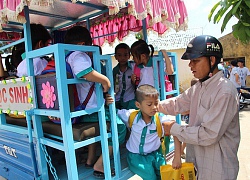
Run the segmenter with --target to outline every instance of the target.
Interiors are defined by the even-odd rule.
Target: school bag
[[[136,76],[135,87],[136,85],[135,90],[138,86],[140,81],[140,74],[141,68],[139,68],[136,64],[134,68],[134,73]],[[169,92],[173,90],[172,85],[172,84],[169,80],[168,75],[165,75],[165,88],[166,92]]]
[[[141,70],[136,64],[134,67],[134,74],[136,75],[135,88],[135,90],[138,86],[140,81],[140,70]]]
[[[171,137],[162,135],[162,127],[159,116],[159,113],[156,113],[154,116],[154,117],[156,121],[156,128],[159,139],[160,137],[161,143],[161,147],[160,149],[162,153],[164,156],[165,157],[167,156],[165,155],[169,152],[169,148],[170,138]],[[134,110],[130,115],[128,121],[128,125],[130,129],[131,129],[136,116],[140,110]]]
[[[172,84],[170,80],[169,79],[168,75],[166,75],[165,78],[165,86],[166,92],[169,92],[173,90]]]
[[[81,103],[78,97],[77,89],[75,84],[70,85],[72,86],[74,102],[74,111],[84,110],[86,107],[94,91],[95,85],[95,83],[93,83],[84,101],[82,102]],[[55,65],[55,61],[53,60],[51,61],[49,61],[47,65],[44,70],[43,70],[41,74],[43,75],[46,74],[54,73],[56,72]],[[73,73],[71,68],[68,62],[66,62],[66,72],[70,75],[71,79],[73,77]],[[74,124],[79,123],[81,119],[81,116],[77,117],[71,118],[71,123]],[[54,117],[52,118],[48,118],[53,122],[59,124],[61,123],[60,118]],[[66,55],[65,59],[72,53],[75,51],[71,51]]]

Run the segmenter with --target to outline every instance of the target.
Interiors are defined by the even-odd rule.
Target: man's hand
[[[164,134],[167,136],[171,135],[170,134],[170,130],[174,123],[177,123],[173,120],[170,121],[161,123],[163,124],[162,125],[164,129]]]

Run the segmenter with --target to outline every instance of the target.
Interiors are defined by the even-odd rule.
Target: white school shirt
[[[238,67],[238,72],[241,83],[241,86],[246,86],[246,78],[249,74],[250,75],[249,69],[247,67],[243,67],[243,68]]]
[[[34,73],[35,77],[36,75],[40,75],[41,73],[47,65],[48,63],[48,61],[46,59],[38,57],[34,58],[33,59]],[[15,74],[19,77],[26,76],[28,76],[27,69],[26,59],[22,60],[24,61],[21,61],[17,68],[17,73]]]
[[[156,121],[153,115],[151,123],[146,124],[144,120],[142,118],[141,112],[139,111],[134,120],[132,125],[131,132],[130,136],[126,144],[126,148],[131,152],[133,153],[146,155],[146,154],[150,153],[159,149],[161,143],[156,128]],[[135,110],[129,110],[121,109],[123,110],[118,110],[117,115],[125,123],[127,127],[129,127],[128,122],[128,121],[130,114]],[[169,120],[168,116],[164,115],[160,113],[159,118],[161,123]],[[162,131],[164,134],[164,131],[162,127]]]
[[[154,75],[153,64],[153,59],[151,56],[146,66],[142,65],[138,65],[141,66],[142,66],[140,72],[140,81],[138,87],[141,85],[147,84],[152,86],[155,87]],[[164,63],[164,72],[166,68],[166,66],[165,61]],[[160,67],[158,69],[160,72]]]
[[[135,63],[131,61],[128,61],[128,66],[126,71],[125,72],[121,72],[119,69],[119,63],[115,68],[114,66],[113,73],[115,69],[115,71],[119,71],[120,72],[115,75],[115,82],[117,77],[118,77],[119,86],[119,90],[115,95],[115,101],[120,101],[121,96],[124,90],[123,99],[123,101],[126,102],[131,100],[135,98],[135,91],[134,86],[131,82],[131,75],[132,75],[134,71]]]
[[[146,84],[150,85],[154,87],[154,82],[153,69],[152,65],[151,67],[147,67],[145,66],[141,69],[140,74],[140,81],[138,87],[141,85],[145,85]]]
[[[233,67],[230,73],[230,81],[237,87],[235,88],[239,88],[242,86],[236,82],[235,74],[238,74],[239,76],[238,72],[238,68],[237,67]]]
[[[79,78],[79,80],[83,76],[93,71],[92,64],[92,62],[90,58],[86,53],[79,51],[73,51],[66,59],[66,60],[69,64],[72,70],[74,78]],[[89,91],[91,86],[92,86],[93,82],[89,82],[87,81],[85,82],[76,84],[77,91],[80,102],[81,103],[85,100],[87,95]],[[97,102],[95,90],[94,91],[92,95],[87,104],[86,109],[89,109],[97,107]]]

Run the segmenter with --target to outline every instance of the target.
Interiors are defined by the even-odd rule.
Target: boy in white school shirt
[[[134,117],[133,123],[131,127],[131,133],[129,138],[126,144],[126,148],[129,150],[127,157],[128,166],[130,170],[141,177],[145,180],[155,180],[160,178],[160,166],[165,164],[165,158],[161,151],[161,141],[159,136],[157,132],[156,113],[158,113],[159,93],[153,86],[149,85],[142,85],[137,88],[135,96],[136,96],[136,105],[139,110],[138,114]],[[174,137],[175,152],[173,161],[171,166],[175,169],[181,168],[181,145],[179,140]],[[131,114],[134,110],[124,110],[118,110],[117,114],[128,127],[130,126],[128,120]],[[168,116],[162,114],[158,114],[160,124],[171,120],[169,120]],[[161,126],[162,130],[164,128]],[[164,136],[164,133],[161,135]]]

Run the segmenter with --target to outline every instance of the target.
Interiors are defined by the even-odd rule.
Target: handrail
[[[20,39],[16,41],[2,47],[0,47],[0,51],[3,50],[7,49],[8,48],[12,47],[25,41],[23,37],[22,39]]]

